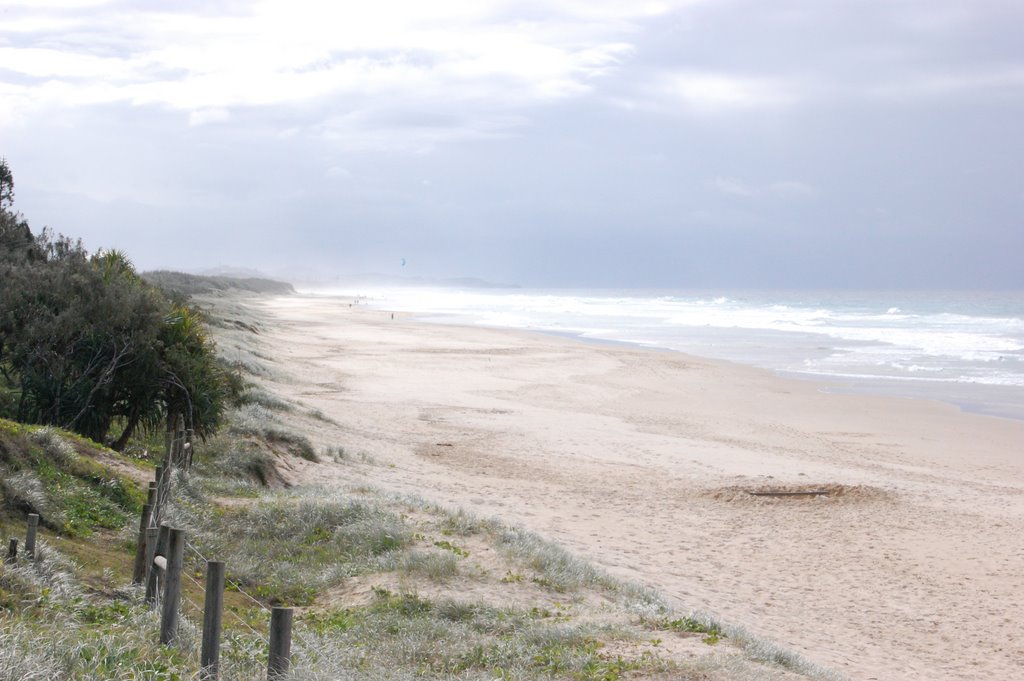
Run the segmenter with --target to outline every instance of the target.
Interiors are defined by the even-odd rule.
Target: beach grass
[[[175,474],[171,522],[186,529],[191,551],[188,564],[192,574],[201,574],[201,555],[227,561],[229,584],[264,603],[303,606],[296,621],[293,678],[298,679],[617,679],[699,679],[784,678],[788,670],[826,678],[794,657],[751,637],[742,649],[743,632],[691,615],[679,616],[652,591],[618,581],[539,536],[457,509],[449,509],[415,496],[391,494],[365,486],[338,491],[314,488],[275,490],[258,487],[255,495],[226,505],[218,502],[219,476]],[[81,569],[48,542],[44,562],[0,567],[0,596],[4,605],[0,678],[181,679],[193,673],[198,661],[198,613],[187,610],[174,648],[156,646],[157,616],[142,603],[140,591],[107,576],[107,588],[84,587]],[[263,673],[266,614],[258,607],[238,607],[233,614],[247,623],[229,625],[222,654],[224,679],[248,679]],[[700,633],[708,647],[730,648],[690,660],[674,654],[668,640]],[[354,582],[370,585],[360,596],[345,599]],[[488,549],[491,563],[476,561]]]

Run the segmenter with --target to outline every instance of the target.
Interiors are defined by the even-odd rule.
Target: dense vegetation
[[[239,290],[255,293],[278,294],[290,294],[296,291],[290,283],[261,278],[242,278],[219,276],[208,276],[188,274],[174,271],[159,270],[142,273],[143,278],[148,282],[162,289],[185,295],[206,294],[230,290]]]
[[[0,345],[0,415],[25,423],[56,425],[121,450],[138,429],[154,430],[179,413],[200,438],[210,435],[221,421],[233,383],[219,363],[198,312],[180,299],[173,299],[141,278],[125,255],[115,250],[88,253],[81,242],[44,230],[34,235],[25,219],[13,210],[13,176],[5,161],[0,160]]]

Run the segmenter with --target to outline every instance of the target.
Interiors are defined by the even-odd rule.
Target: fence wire
[[[165,487],[165,480],[170,478],[172,472],[169,467],[162,471],[161,479],[157,480],[157,492],[154,509],[150,516],[149,526],[154,529],[158,528],[169,495],[161,494]],[[261,601],[245,590],[238,581],[225,575],[225,583],[268,615],[272,614],[272,610]],[[236,622],[264,643],[269,645],[269,638],[257,630],[233,610],[227,610],[227,614]],[[312,643],[293,629],[292,636],[294,640],[302,649],[323,657],[327,657],[322,648]],[[193,544],[186,540],[185,545],[202,563],[212,562]],[[192,607],[201,621],[204,609],[182,593],[181,598]],[[205,585],[183,568],[182,574],[198,588],[205,593]],[[161,608],[163,599],[162,589],[158,588],[153,606],[157,609]]]
[[[229,609],[227,613],[246,629],[269,646],[269,638],[259,632],[235,612]],[[225,575],[225,583],[231,584],[238,592],[252,601],[263,610],[269,613],[270,611],[267,607],[242,589],[240,585],[234,580],[232,580]],[[186,547],[190,549],[196,556],[206,563],[212,562],[205,557],[194,545],[186,540]],[[205,585],[197,580],[192,575],[186,574],[187,577],[198,587],[205,590]]]
[[[225,583],[231,585],[234,589],[268,614],[272,614],[272,610],[256,598],[244,590],[238,582],[225,575]],[[301,647],[323,657],[327,657],[320,647],[310,643],[293,628],[292,637]],[[269,640],[257,632],[235,612],[228,612],[240,623],[269,644]],[[196,547],[186,540],[186,546],[201,560],[207,563],[212,562]],[[199,586],[203,585],[189,575],[189,578]]]

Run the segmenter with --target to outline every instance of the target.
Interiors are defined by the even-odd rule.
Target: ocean
[[[773,370],[781,375],[820,381],[823,389],[941,400],[969,411],[1024,420],[1024,292],[854,292],[465,289],[388,288],[344,291],[375,307],[412,313],[424,321],[531,330],[575,336],[585,340],[618,342],[734,361]]]

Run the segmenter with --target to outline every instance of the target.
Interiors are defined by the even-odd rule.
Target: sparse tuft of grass
[[[446,510],[443,511],[442,528],[442,532],[446,534],[452,534],[464,537],[480,534],[485,532],[493,527],[493,523],[481,519],[477,516],[462,509],[457,509],[452,511]]]
[[[268,410],[278,412],[293,412],[295,407],[291,404],[269,393],[262,389],[250,384],[243,393],[238,397],[238,405],[257,405]]]
[[[388,560],[379,562],[377,567],[387,571],[394,570],[402,574],[424,577],[436,583],[446,582],[459,574],[458,558],[454,554],[432,551],[424,551],[412,550],[388,557]]]
[[[327,415],[321,409],[310,409],[307,413],[310,417],[322,422],[334,425],[340,425],[337,420]]]
[[[717,644],[721,639],[726,637],[718,621],[706,615],[692,615],[687,617],[672,618],[665,616],[653,621],[642,621],[653,629],[690,633],[704,634],[702,641],[710,645]]]
[[[77,461],[78,456],[71,444],[58,433],[55,428],[45,426],[30,432],[29,437],[31,441],[41,446],[46,455],[56,464],[62,467],[68,467]]]
[[[468,551],[446,540],[434,541],[433,545],[437,547],[451,552],[459,558],[464,558],[470,555]]]
[[[282,426],[268,409],[256,404],[248,404],[238,409],[228,429],[230,434],[252,437],[265,442],[269,445],[281,445],[291,454],[314,462],[319,460],[315,450],[308,438]]]
[[[518,528],[507,528],[498,536],[498,547],[514,560],[521,562],[536,573],[533,582],[559,592],[576,590],[586,587],[592,587],[600,589],[615,589],[615,583],[611,578],[591,565],[574,557],[562,548],[541,538],[534,534]]]
[[[356,462],[370,464],[376,464],[375,458],[364,451],[354,452],[350,451],[341,445],[336,447],[328,447],[323,452],[323,458],[332,460],[336,463]]]
[[[275,428],[266,428],[263,435],[268,442],[283,444],[291,454],[313,462],[318,462],[319,459],[313,446],[308,438],[288,430]]]
[[[210,480],[220,480],[224,485],[235,484],[255,483],[265,487],[278,478],[274,454],[260,448],[258,444],[241,441],[224,441],[218,438],[197,458],[193,469],[195,474]]]

